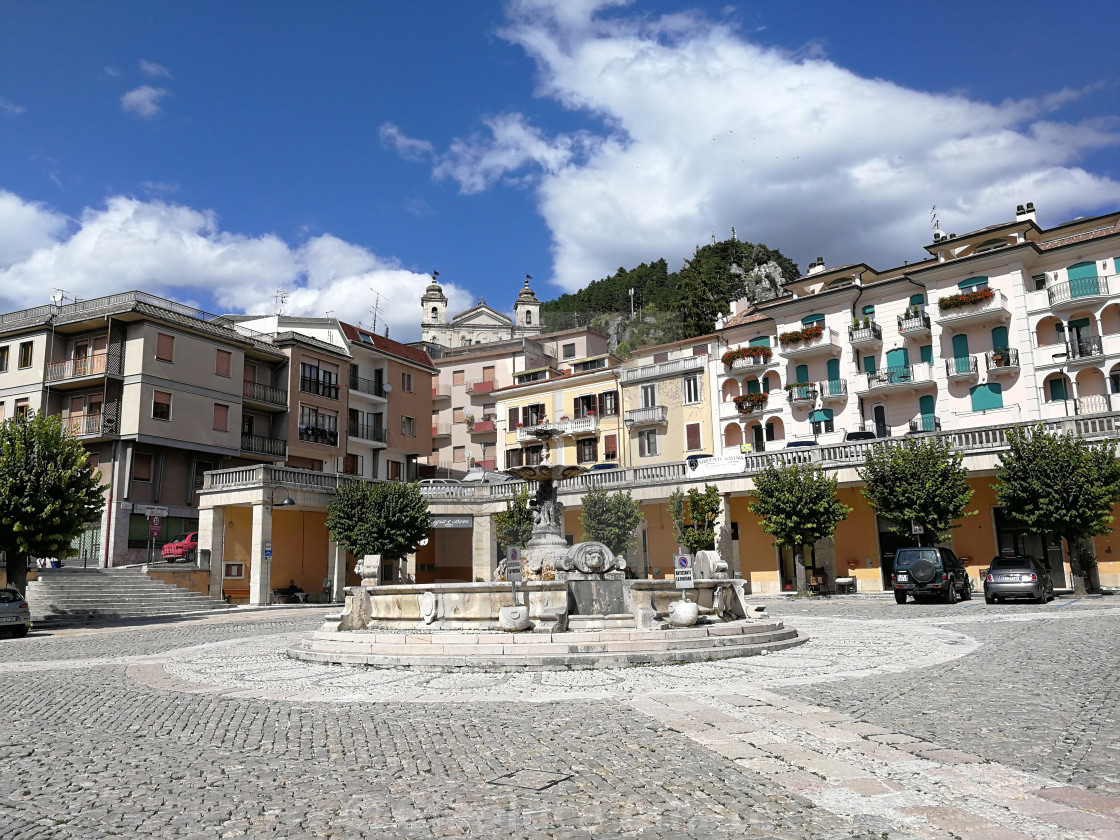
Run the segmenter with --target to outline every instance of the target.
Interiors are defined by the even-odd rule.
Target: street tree
[[[668,502],[669,511],[674,523],[675,535],[678,543],[694,553],[703,550],[713,550],[715,546],[715,523],[721,511],[722,505],[718,489],[714,486],[705,484],[703,492],[691,487],[686,494],[679,489],[675,490],[670,496]]]
[[[427,539],[431,525],[431,518],[426,500],[415,483],[349,481],[339,485],[328,507],[327,526],[333,540],[358,558],[373,554],[380,555],[383,562],[397,565],[418,548],[422,540]]]
[[[0,423],[0,549],[6,553],[7,582],[22,592],[26,590],[28,558],[64,558],[78,553],[71,545],[86,527],[99,521],[103,510],[105,485],[100,484],[100,473],[89,463],[87,450],[65,430],[59,417],[30,413]]]
[[[974,493],[967,481],[967,472],[961,455],[953,452],[948,442],[932,437],[924,439],[908,438],[897,444],[878,444],[868,451],[865,462],[859,473],[865,484],[862,492],[877,515],[887,521],[891,530],[902,535],[911,535],[911,522],[923,529],[919,541],[943,542],[948,539],[958,520],[977,514],[975,510],[965,511]]]
[[[529,504],[530,496],[527,484],[523,484],[517,495],[507,501],[505,510],[495,514],[494,519],[495,536],[499,544],[505,549],[511,546],[526,547],[532,535],[533,517]]]
[[[850,514],[852,509],[841,502],[836,493],[837,479],[814,466],[794,464],[782,467],[771,465],[755,476],[755,498],[747,508],[757,517],[764,532],[774,537],[776,547],[792,547],[794,554],[797,592],[805,592],[807,588],[805,561],[805,546],[832,537],[838,524]]]
[[[581,507],[580,520],[586,539],[606,544],[614,555],[625,555],[636,543],[636,532],[643,519],[640,502],[632,498],[630,491],[609,493],[599,486],[593,486],[584,494]]]
[[[1120,469],[1112,442],[1092,443],[1071,434],[1048,433],[1040,425],[1032,428],[1012,428],[1007,431],[1009,450],[1000,455],[998,483],[993,485],[998,503],[1008,517],[1022,524],[1033,534],[1053,533],[1066,541],[1075,591],[1084,593],[1092,555],[1081,550],[1080,543],[1090,537],[1112,532],[1112,508],[1120,499]]]

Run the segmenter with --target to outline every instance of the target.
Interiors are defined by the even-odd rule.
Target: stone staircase
[[[105,569],[39,569],[37,580],[28,582],[26,595],[31,611],[33,623],[39,626],[57,626],[77,622],[184,615],[234,608],[231,604],[177,586],[153,580],[139,567]]]

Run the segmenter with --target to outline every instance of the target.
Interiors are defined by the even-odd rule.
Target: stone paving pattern
[[[1086,838],[1120,840],[1117,662],[1115,647],[1120,611],[1108,601],[1059,601],[1047,606],[895,605],[880,598],[770,602],[771,613],[814,637],[795,651],[716,663],[575,673],[427,675],[311,665],[286,659],[284,647],[319,623],[320,612],[287,610],[160,625],[34,634],[23,640],[0,639],[0,711],[5,720],[0,780],[0,838],[214,837],[417,838],[454,836],[552,838],[668,837],[825,838]]]

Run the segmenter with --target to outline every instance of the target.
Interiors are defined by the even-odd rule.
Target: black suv
[[[958,596],[962,600],[970,600],[972,594],[971,583],[966,569],[952,551],[944,548],[927,547],[899,548],[895,554],[892,580],[897,604],[904,604],[909,593],[917,599],[921,596],[936,596],[951,604],[957,602]]]

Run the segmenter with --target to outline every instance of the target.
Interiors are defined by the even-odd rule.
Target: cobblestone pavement
[[[0,838],[432,837],[543,838],[677,837],[840,838],[1051,838],[1120,840],[1117,656],[1115,649],[1120,610],[1109,601],[1065,599],[1047,606],[897,605],[881,599],[768,601],[771,613],[813,636],[803,647],[769,656],[704,664],[534,675],[428,674],[319,666],[286,659],[285,646],[318,624],[321,611],[280,611],[147,626],[33,634],[24,640],[0,640],[0,711],[5,721],[0,759]]]

